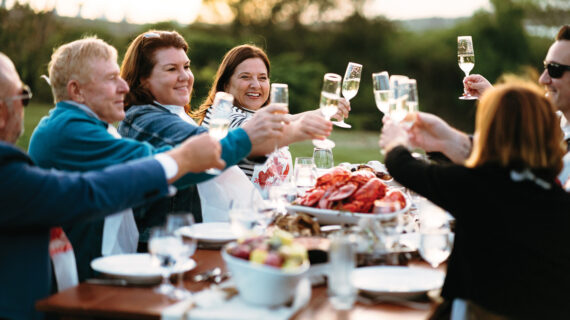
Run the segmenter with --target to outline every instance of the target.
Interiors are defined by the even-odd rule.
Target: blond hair
[[[545,97],[543,91],[535,85],[521,82],[500,85],[486,92],[480,100],[476,116],[476,135],[472,152],[465,164],[469,167],[476,167],[488,163],[493,163],[518,170],[529,169],[539,176],[550,180],[555,178],[562,168],[562,158],[565,152],[562,140],[563,135],[559,124],[559,120],[555,113],[555,108],[551,101]]]
[[[83,83],[88,81],[91,71],[90,67],[92,60],[97,58],[117,61],[117,51],[115,48],[104,41],[95,37],[87,37],[63,45],[56,49],[52,55],[48,67],[49,76],[55,103],[64,100],[70,100],[67,90],[67,84],[72,80],[76,80]]]

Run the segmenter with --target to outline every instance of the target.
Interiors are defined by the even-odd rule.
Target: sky
[[[81,15],[85,18],[91,19],[102,18],[117,22],[124,18],[131,23],[151,23],[168,20],[174,20],[184,24],[192,23],[197,17],[202,4],[202,0],[3,0],[9,9],[17,1],[30,4],[35,10],[50,10],[56,5],[58,14],[68,16],[77,16],[80,7],[82,6]],[[481,8],[490,10],[491,6],[488,0],[373,0],[370,6],[366,8],[367,15],[371,16],[378,15],[383,15],[391,19],[409,19],[435,17],[441,17],[448,18],[470,16],[477,10]]]

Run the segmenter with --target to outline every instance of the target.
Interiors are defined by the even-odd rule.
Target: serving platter
[[[390,266],[374,266],[368,267],[355,268],[351,276],[351,283],[358,289],[368,294],[377,295],[397,296],[403,298],[409,298],[421,295],[433,290],[441,288],[444,282],[445,274],[439,270],[420,267]]]

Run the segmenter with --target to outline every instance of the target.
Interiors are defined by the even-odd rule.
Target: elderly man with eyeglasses
[[[143,203],[168,194],[168,185],[188,172],[200,172],[210,167],[224,168],[225,164],[220,158],[221,151],[219,143],[214,139],[206,135],[189,139],[177,148],[158,156],[110,167],[102,171],[94,171],[81,174],[39,169],[27,155],[13,145],[21,135],[23,128],[24,109],[32,95],[28,87],[23,85],[12,61],[0,52],[0,285],[0,319],[42,319],[43,315],[35,311],[34,302],[52,293],[51,270],[48,246],[51,228],[60,225],[93,219],[100,219],[118,210]],[[211,153],[196,152],[207,148]]]
[[[564,25],[560,29],[544,60],[544,70],[538,82],[546,88],[546,96],[550,98],[563,116],[561,120],[561,125],[565,134],[564,138],[570,151],[570,126],[566,120],[570,121],[570,25]],[[471,138],[466,134],[450,126],[440,118],[432,114],[426,113],[418,113],[416,121],[409,132],[410,143],[429,152],[443,152],[452,162],[461,163],[469,156],[471,149]],[[470,75],[464,79],[464,85],[471,95],[479,96],[487,89],[492,87],[491,83],[481,75]],[[565,169],[569,168],[570,155],[565,158]],[[566,172],[562,182],[566,181]]]

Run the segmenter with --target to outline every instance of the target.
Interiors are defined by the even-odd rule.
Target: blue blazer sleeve
[[[161,165],[154,159],[139,160],[122,165],[113,166],[101,171],[88,172],[83,174],[62,172],[54,170],[46,170],[33,166],[26,155],[20,152],[12,150],[4,145],[0,145],[0,203],[2,207],[0,214],[0,227],[44,227],[55,226],[93,218],[99,218],[122,209],[134,206],[157,197],[166,195],[168,191],[167,183]]]

